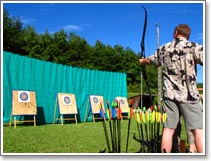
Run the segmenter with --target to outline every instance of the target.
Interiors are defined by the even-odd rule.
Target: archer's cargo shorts
[[[180,112],[183,117],[185,122],[185,125],[187,130],[198,129],[202,129],[203,127],[203,107],[201,103],[201,102],[196,103],[192,104],[188,103],[180,103],[167,99],[165,100],[164,101],[164,108],[166,108],[167,114],[167,119],[165,123],[164,122],[164,127],[176,129],[177,125],[180,120]]]

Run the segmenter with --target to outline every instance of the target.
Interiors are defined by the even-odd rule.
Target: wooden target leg
[[[11,127],[12,121],[12,110],[11,113],[10,118],[9,127]]]
[[[16,128],[16,117],[14,117],[14,128]]]
[[[86,122],[88,111],[89,100],[89,98],[86,106],[86,110],[84,120],[84,122]]]
[[[93,115],[92,113],[93,121],[95,123],[94,113]]]
[[[36,127],[36,117],[34,115],[34,127]]]
[[[57,97],[56,100],[54,109],[54,113],[53,124],[55,124],[56,116],[57,103]]]
[[[75,113],[75,121],[77,125],[77,117]]]
[[[63,118],[61,114],[60,117],[62,126],[63,124]]]

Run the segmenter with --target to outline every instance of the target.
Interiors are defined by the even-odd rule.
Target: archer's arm
[[[148,58],[141,58],[140,60],[139,58],[139,63],[142,65],[147,65],[151,64],[151,60]]]

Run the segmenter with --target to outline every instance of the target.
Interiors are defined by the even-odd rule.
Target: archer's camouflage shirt
[[[199,93],[197,89],[196,74],[196,64],[200,64],[203,65],[203,46],[196,43],[191,42],[183,38],[177,38],[172,41],[160,47],[153,55],[149,57],[153,64],[158,66],[162,66],[163,70],[163,91],[164,97],[173,100],[184,103],[192,103],[200,101]]]

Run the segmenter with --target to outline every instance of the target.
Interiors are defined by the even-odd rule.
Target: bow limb
[[[145,18],[143,31],[142,38],[140,46],[141,46],[141,58],[145,58],[145,43],[144,43],[146,31],[147,23],[147,11],[145,7],[143,6],[142,6],[144,10],[145,14]]]
[[[144,43],[146,31],[147,23],[147,11],[145,7],[143,6],[142,6],[144,10],[145,16],[144,26],[143,31],[141,43],[140,46],[141,44],[141,58],[145,58],[145,43]],[[149,85],[147,78],[146,70],[145,66],[142,66],[142,72],[141,77],[143,76],[144,79],[146,84],[147,90],[149,94],[150,98],[150,102],[151,106],[153,104],[152,99],[152,97]],[[141,101],[143,100],[142,98]],[[142,92],[141,93],[142,95]]]

